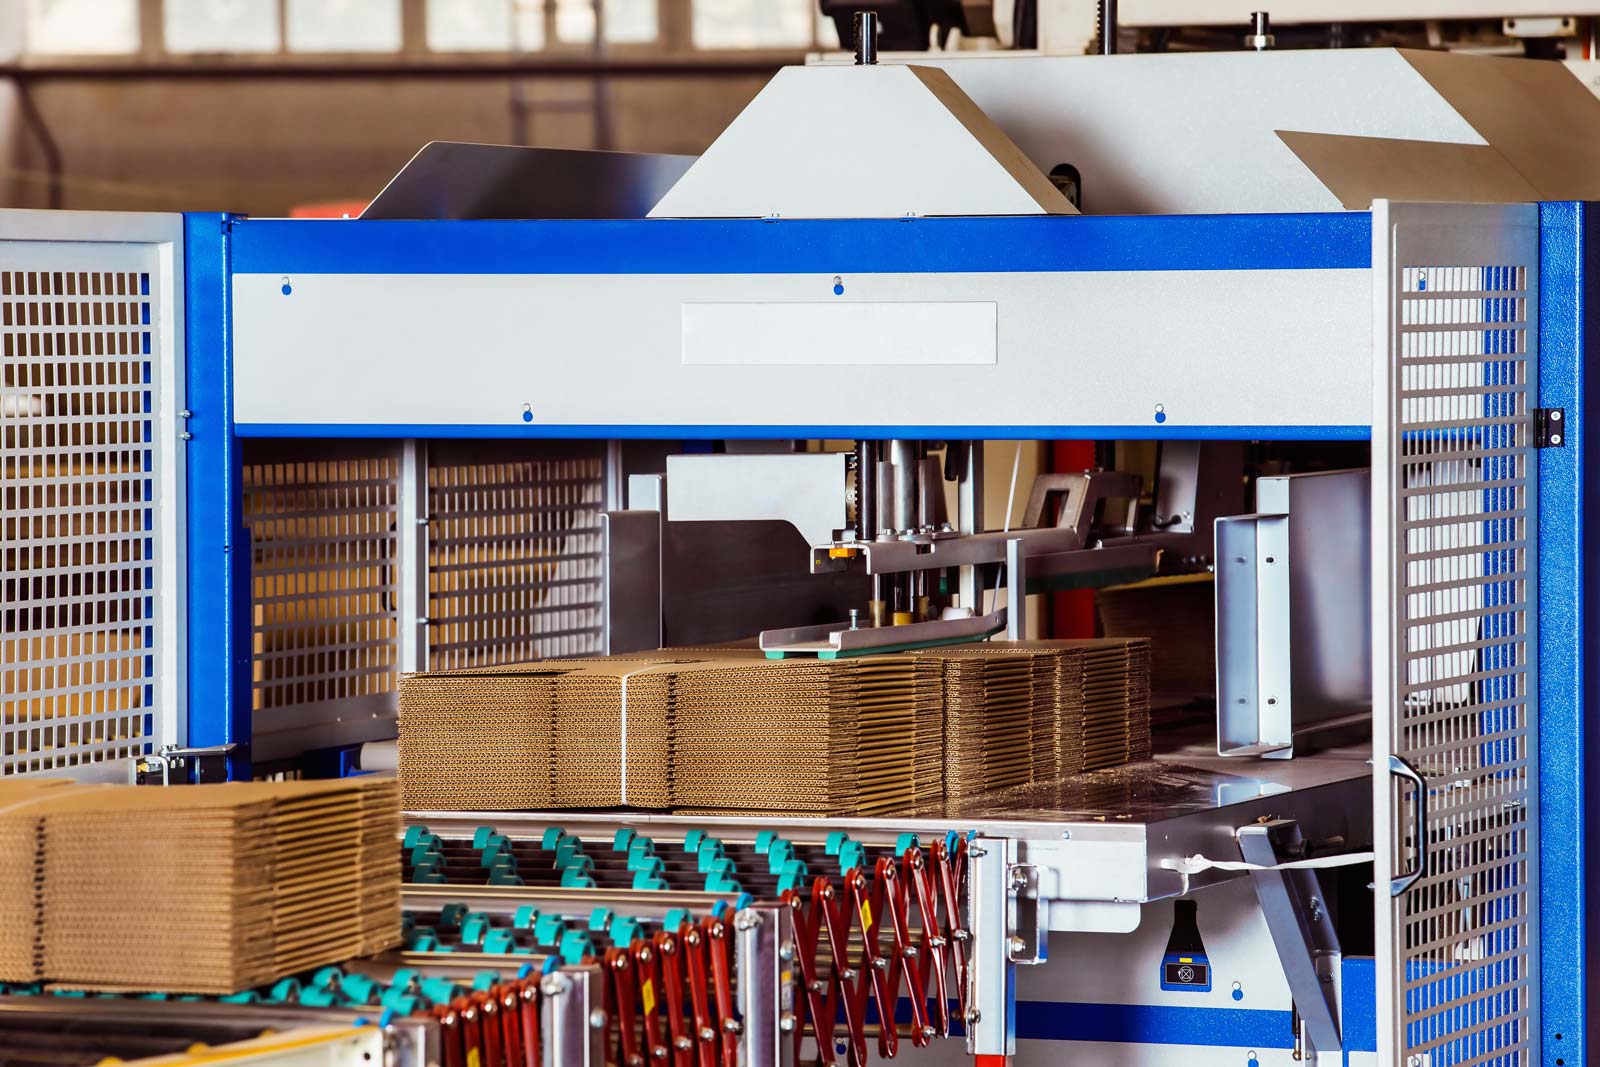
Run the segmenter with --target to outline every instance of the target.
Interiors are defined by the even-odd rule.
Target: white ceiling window
[[[608,43],[633,44],[654,42],[659,36],[658,0],[603,0],[605,36]],[[556,37],[563,42],[587,43],[593,41],[595,24],[595,0],[555,0]]]
[[[397,52],[402,48],[401,0],[286,0],[285,23],[288,49],[297,52]]]
[[[277,52],[281,50],[278,0],[163,0],[165,48],[171,53],[236,53]]]
[[[813,44],[816,23],[813,0],[692,0],[692,40],[697,48],[755,49],[784,47],[807,48]]]
[[[94,55],[137,53],[140,46],[138,9],[140,0],[27,0],[24,48],[29,53],[43,55]]]
[[[440,52],[503,52],[536,51],[544,47],[544,0],[426,0],[426,36],[428,49]]]

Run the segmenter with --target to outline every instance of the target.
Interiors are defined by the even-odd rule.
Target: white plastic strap
[[[1214,860],[1199,854],[1177,859],[1164,859],[1159,862],[1159,867],[1179,873],[1182,879],[1181,893],[1186,895],[1189,891],[1189,880],[1192,875],[1211,869],[1226,871],[1261,871],[1276,870],[1321,869],[1350,866],[1371,862],[1375,859],[1375,852],[1367,851],[1268,865],[1255,864],[1243,861]]]
[[[1209,869],[1228,871],[1255,871],[1309,869],[1326,869],[1372,862],[1375,858],[1375,852],[1350,853],[1271,865],[1263,865],[1240,861],[1213,860],[1198,854],[1178,859],[1162,859],[1158,866],[1186,875],[1197,874]]]
[[[623,674],[620,679],[620,805],[626,805],[628,798],[628,681],[635,675],[649,672],[658,668],[682,666],[680,663],[654,663]]]

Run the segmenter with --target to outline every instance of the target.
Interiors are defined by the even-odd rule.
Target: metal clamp
[[[1389,755],[1389,773],[1410,780],[1416,787],[1414,831],[1413,839],[1416,843],[1417,859],[1414,870],[1391,877],[1390,890],[1391,897],[1399,897],[1412,887],[1426,872],[1427,862],[1426,832],[1427,822],[1427,784],[1422,775],[1403,758],[1394,754]]]
[[[1046,963],[1048,958],[1045,904],[1040,895],[1040,878],[1038,865],[1029,863],[1018,863],[1008,866],[1008,879],[1011,896],[1011,930],[1007,946],[1009,959],[1014,964],[1031,966]]]

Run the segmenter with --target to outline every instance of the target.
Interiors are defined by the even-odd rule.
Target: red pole
[[[1092,638],[1096,636],[1095,602],[1092,589],[1056,591],[1051,598],[1051,624],[1048,636],[1060,639]],[[1093,441],[1057,441],[1052,445],[1051,466],[1054,471],[1079,471],[1093,468],[1095,464],[1095,445]]]

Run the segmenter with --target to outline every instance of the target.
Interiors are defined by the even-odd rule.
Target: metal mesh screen
[[[351,701],[392,700],[398,677],[397,529],[401,462],[391,445],[368,446],[364,451],[343,452],[327,441],[294,445],[288,454],[257,447],[247,450],[242,479],[244,519],[251,533],[254,730],[265,734],[290,717],[284,710],[337,704],[352,712]],[[340,714],[340,708],[325,708],[328,718]]]
[[[163,628],[158,617],[158,571],[166,565],[157,526],[162,456],[156,399],[163,388],[158,332],[166,328],[141,247],[80,243],[68,254],[57,245],[9,242],[0,261],[0,324],[3,328],[3,376],[0,380],[0,467],[0,531],[4,565],[0,589],[0,775],[58,769],[142,754],[155,741]],[[35,249],[54,260],[49,270],[33,260]],[[76,262],[62,270],[62,256]]]
[[[602,553],[600,515],[604,508],[604,455],[602,447],[551,445],[487,450],[477,445],[469,454],[434,444],[427,473],[428,559],[428,667],[444,669],[601,653]]]
[[[1408,1066],[1530,1065],[1535,1047],[1537,906],[1534,823],[1532,639],[1534,465],[1530,421],[1537,366],[1529,351],[1529,263],[1402,266],[1399,273],[1397,358],[1391,462],[1399,538],[1394,577],[1398,614],[1392,748],[1422,774],[1427,790],[1396,789],[1395,869],[1422,874],[1395,903],[1399,1030]],[[1427,813],[1418,833],[1418,803],[1424,799]]]

